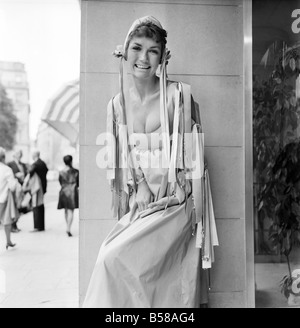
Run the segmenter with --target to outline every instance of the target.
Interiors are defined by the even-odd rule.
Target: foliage
[[[7,96],[5,89],[0,84],[0,146],[8,150],[12,149],[15,143],[15,138],[17,130],[17,119],[13,112],[13,106],[11,100]]]
[[[283,293],[286,298],[288,298],[290,293],[292,293],[291,286],[293,282],[293,278],[288,275],[287,275],[283,277],[280,284],[281,288],[281,292]]]
[[[300,115],[300,103],[296,96],[295,82],[300,72],[300,43],[275,54],[274,69],[268,80],[261,83],[255,80],[253,85],[254,133],[254,167],[258,188],[257,192],[258,198],[258,220],[262,226],[265,219],[270,220],[269,237],[273,247],[279,249],[280,253],[286,257],[289,270],[289,276],[282,284],[284,291],[290,282],[291,274],[289,257],[294,245],[300,242],[300,140],[297,136],[298,122]]]

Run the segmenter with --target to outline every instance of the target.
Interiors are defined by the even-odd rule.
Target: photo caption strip
[[[138,309],[133,310],[117,309],[119,310],[105,311],[106,313],[102,315],[103,323],[108,326],[122,324],[128,327],[132,326],[134,327],[149,326],[153,325],[154,327],[160,324],[160,325],[164,324],[168,326],[180,326],[187,327],[195,325],[200,322],[200,317],[196,310],[176,309],[176,311],[169,309],[152,310]]]

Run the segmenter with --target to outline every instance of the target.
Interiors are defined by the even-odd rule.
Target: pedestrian
[[[73,222],[74,214],[74,210],[79,207],[78,201],[79,175],[79,171],[73,167],[73,159],[71,155],[67,155],[62,158],[65,164],[65,168],[59,172],[59,182],[61,186],[61,189],[59,194],[58,209],[65,209],[65,218],[67,226],[67,235],[72,238],[71,227]]]
[[[47,191],[47,175],[48,169],[46,163],[40,159],[40,152],[36,149],[32,154],[33,163],[29,170],[29,176],[30,178],[29,183],[29,187],[31,191],[32,197],[32,201],[34,224],[34,228],[33,232],[45,231],[45,217],[44,196]]]
[[[17,179],[21,187],[23,184],[28,171],[27,165],[21,161],[23,154],[22,150],[16,150],[13,156],[14,160],[8,163],[8,165],[12,170],[16,179]],[[20,213],[24,211],[21,207],[22,199],[24,195],[23,192],[22,193],[18,193],[18,197],[17,204],[19,204],[18,209]],[[16,222],[15,221],[12,225],[12,232],[17,232],[21,231],[18,227]]]
[[[6,153],[4,148],[0,147],[0,220],[1,224],[3,224],[5,232],[6,238],[6,250],[10,247],[14,247],[17,245],[11,242],[11,227],[14,220],[17,216],[17,211],[12,193],[15,191],[17,181],[14,176],[13,172],[11,168],[5,164],[5,155]]]

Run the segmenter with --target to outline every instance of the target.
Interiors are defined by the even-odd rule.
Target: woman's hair
[[[166,46],[167,40],[167,31],[162,28],[161,28],[150,21],[146,22],[144,22],[140,24],[129,34],[125,50],[126,55],[129,45],[131,41],[134,37],[144,37],[152,39],[161,44],[162,48],[162,53],[163,55]]]
[[[65,164],[66,165],[70,167],[72,166],[72,163],[73,159],[71,155],[67,155],[63,157],[63,160]]]

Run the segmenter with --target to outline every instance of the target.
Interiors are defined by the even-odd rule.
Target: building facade
[[[30,160],[30,138],[29,134],[30,122],[30,96],[27,75],[24,64],[17,62],[8,62],[0,61],[0,83],[3,85],[7,92],[8,97],[10,98],[13,104],[14,109],[14,113],[18,120],[18,128],[16,138],[16,143],[15,148],[23,150],[23,158],[22,160],[28,163]],[[8,154],[8,157],[11,157],[11,154]]]

